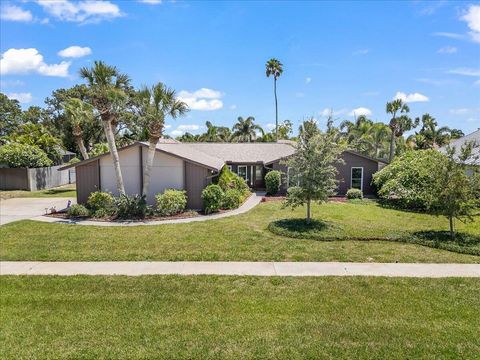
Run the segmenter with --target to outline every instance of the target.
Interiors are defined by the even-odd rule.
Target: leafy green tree
[[[237,123],[233,127],[232,140],[240,142],[251,142],[257,140],[257,132],[260,132],[263,137],[264,133],[262,128],[258,125],[254,123],[256,118],[250,116],[245,119],[242,117],[238,117]]]
[[[71,98],[65,102],[64,106],[65,112],[67,119],[70,123],[72,129],[72,133],[76,141],[79,150],[84,160],[89,158],[89,156],[83,140],[83,127],[87,124],[94,121],[94,115],[92,106],[86,103],[79,99],[75,98]]]
[[[22,123],[22,110],[18,101],[18,100],[9,99],[4,93],[0,93],[0,136],[5,136],[11,133],[15,129]]]
[[[2,138],[2,142],[9,143],[13,142],[28,145],[34,145],[40,148],[55,164],[60,164],[62,157],[60,150],[63,148],[61,140],[53,135],[45,126],[39,123],[38,124],[30,123],[20,124],[13,132],[12,131],[9,135]]]
[[[100,115],[104,131],[112,158],[115,171],[118,194],[124,195],[125,191],[118,152],[115,140],[114,130],[119,122],[118,114],[128,101],[128,95],[130,88],[130,79],[126,74],[120,73],[116,67],[108,65],[101,61],[95,61],[93,66],[89,68],[84,67],[80,69],[80,76],[87,81],[89,91],[87,96]]]
[[[93,145],[89,153],[89,157],[95,157],[109,152],[108,144],[106,143],[97,143]]]
[[[143,176],[143,195],[148,196],[150,183],[151,171],[153,167],[154,158],[157,144],[163,133],[165,119],[168,115],[173,118],[184,115],[188,110],[187,104],[177,99],[176,94],[174,90],[160,82],[150,88],[145,87],[137,93],[137,109],[141,120],[148,132],[149,146]]]
[[[411,118],[406,115],[410,110],[407,104],[403,103],[402,99],[396,99],[391,102],[387,102],[386,107],[386,112],[392,116],[389,125],[391,132],[389,159],[390,163],[392,161],[395,153],[395,149],[396,139],[403,136],[404,132],[408,131],[415,127],[418,123],[414,122]]]
[[[12,168],[34,168],[51,166],[53,162],[47,156],[44,151],[35,145],[16,143],[8,143],[0,147],[0,164],[4,164]]]
[[[311,218],[311,202],[316,201],[320,203],[327,201],[329,196],[334,195],[339,181],[336,179],[337,171],[336,165],[342,162],[341,155],[343,149],[336,141],[336,135],[332,132],[321,133],[314,120],[304,122],[300,129],[298,141],[296,147],[296,152],[284,162],[297,181],[298,185],[288,189],[286,201],[284,205],[293,208],[307,204],[306,222],[310,224]]]
[[[182,142],[199,142],[200,140],[200,135],[195,135],[188,132],[186,132],[182,135],[177,137],[176,140]]]
[[[460,137],[464,135],[462,131],[457,129],[451,129],[448,127],[437,127],[438,124],[435,118],[434,118],[427,113],[420,118],[416,118],[416,122],[422,124],[420,131],[410,136],[407,140],[414,149],[435,149],[446,145],[453,138]]]
[[[282,75],[283,71],[283,64],[278,60],[274,58],[271,59],[266,62],[266,76],[268,77],[273,76],[274,82],[274,86],[275,108],[275,113],[276,117],[275,140],[278,140],[278,110],[277,87],[276,88],[277,79]]]

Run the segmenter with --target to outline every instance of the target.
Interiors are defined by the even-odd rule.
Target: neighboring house
[[[454,158],[459,162],[463,163],[467,168],[467,174],[471,175],[476,170],[477,172],[480,168],[480,129],[479,129],[463,137],[453,140],[447,145],[439,149],[439,152],[446,153],[448,148],[453,148],[455,152],[454,153]],[[473,145],[472,152],[470,157],[464,161],[460,161],[459,157],[460,157],[463,148],[469,144]]]
[[[264,175],[271,170],[281,170],[284,174],[284,183],[281,190],[285,192],[288,181],[288,169],[280,164],[281,160],[293,154],[295,150],[292,142],[282,141],[275,143],[181,143],[170,141],[162,141],[158,144],[151,176],[150,192],[147,197],[148,203],[154,203],[156,194],[170,188],[186,190],[189,209],[202,209],[201,192],[213,179],[225,165],[244,179],[253,190],[261,190],[265,188]],[[90,193],[101,190],[117,194],[115,176],[112,159],[108,153],[61,168],[66,169],[72,167],[76,167],[77,195],[77,203],[85,203]],[[385,162],[350,151],[345,151],[342,156],[346,163],[338,167],[340,183],[338,193],[343,196],[350,187],[361,188],[366,195],[375,194],[371,185],[372,175],[384,166]],[[143,168],[147,155],[148,143],[138,142],[118,150],[126,194],[138,194],[142,192],[143,176]]]

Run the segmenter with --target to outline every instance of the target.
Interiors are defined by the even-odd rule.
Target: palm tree
[[[89,68],[84,67],[80,69],[80,76],[87,81],[89,92],[89,97],[92,104],[99,112],[107,141],[110,153],[112,157],[116,177],[117,189],[120,194],[125,194],[124,186],[119,157],[115,141],[114,129],[118,122],[118,109],[125,103],[130,84],[130,79],[126,74],[120,73],[116,67],[108,65],[101,61],[95,61],[93,67]]]
[[[283,72],[283,64],[278,60],[274,58],[271,59],[266,62],[266,76],[269,77],[272,75],[274,79],[274,85],[275,107],[276,120],[275,137],[276,142],[278,139],[278,105],[276,88],[276,84],[277,80],[281,75]]]
[[[417,122],[422,122],[422,127],[418,134],[423,136],[424,138],[423,146],[417,147],[424,149],[437,148],[447,144],[451,137],[452,130],[448,127],[444,126],[444,127],[437,128],[437,121],[427,113],[422,115],[421,119],[419,118],[416,119]]]
[[[144,87],[138,92],[136,97],[137,103],[137,110],[140,116],[141,121],[144,125],[148,132],[149,147],[143,174],[143,180],[142,195],[148,196],[151,173],[157,144],[162,135],[166,116],[174,118],[183,115],[189,110],[187,104],[177,99],[175,91],[167,87],[160,82],[150,88]]]
[[[377,158],[381,158],[385,156],[385,144],[387,140],[390,135],[390,128],[382,122],[377,122],[372,125],[369,131],[368,135],[372,142],[374,146],[374,153],[372,156]]]
[[[254,124],[255,118],[250,116],[246,119],[241,118],[243,117],[238,117],[237,123],[232,128],[233,133],[231,138],[239,142],[250,142],[256,140],[257,136],[257,130],[264,136],[264,131],[258,124]]]
[[[203,142],[226,142],[229,140],[231,133],[229,128],[225,127],[219,127],[214,125],[209,121],[206,122],[207,131],[199,137],[199,140]]]
[[[74,137],[81,154],[84,160],[89,159],[89,156],[84,143],[83,138],[83,131],[82,127],[86,124],[92,121],[94,117],[93,110],[92,106],[86,103],[79,99],[75,98],[70,98],[63,105],[67,119],[70,123],[72,127],[72,133]]]
[[[399,114],[405,114],[409,112],[409,108],[407,104],[403,103],[402,99],[396,99],[391,102],[387,102],[386,107],[386,112],[392,115],[389,125],[391,132],[390,146],[389,159],[390,163],[392,161],[395,153],[395,144],[396,138],[402,136],[404,132],[412,129],[416,124],[406,115],[396,116]]]

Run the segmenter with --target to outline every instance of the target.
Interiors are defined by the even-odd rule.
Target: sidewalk
[[[352,263],[330,262],[144,262],[140,261],[124,262],[120,261],[116,262],[23,262],[0,261],[0,275],[125,275],[129,276],[150,275],[223,275],[256,276],[375,276],[398,277],[423,277],[430,278],[453,277],[480,277],[480,264],[431,264],[389,263]]]

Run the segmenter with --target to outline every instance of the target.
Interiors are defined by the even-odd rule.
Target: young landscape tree
[[[116,67],[108,65],[101,61],[95,61],[93,66],[89,68],[84,67],[80,69],[80,76],[87,81],[89,92],[88,96],[92,104],[99,112],[110,152],[112,158],[115,171],[118,194],[125,194],[124,186],[119,157],[115,141],[114,129],[118,122],[118,108],[127,102],[127,92],[130,86],[130,79],[126,74],[120,73]]]
[[[284,206],[295,208],[307,204],[306,221],[309,225],[311,221],[311,202],[316,201],[320,203],[327,201],[329,196],[334,195],[337,187],[338,182],[336,176],[338,172],[335,165],[342,162],[340,156],[343,149],[337,142],[337,137],[335,133],[331,131],[324,133],[319,130],[314,120],[304,121],[299,130],[299,135],[296,147],[296,151],[291,157],[284,161],[284,164],[288,166],[291,176],[295,179],[298,185],[289,188]]]
[[[266,62],[266,76],[268,77],[273,76],[274,80],[274,86],[275,108],[275,118],[276,120],[275,137],[276,142],[278,139],[278,108],[277,91],[276,87],[277,79],[282,75],[283,71],[283,64],[278,60],[274,58],[271,59]]]
[[[173,118],[183,115],[189,110],[187,104],[177,99],[176,94],[174,90],[160,82],[150,88],[146,87],[142,88],[137,94],[136,104],[141,120],[148,132],[149,147],[143,175],[143,186],[142,195],[148,196],[150,180],[156,149],[158,142],[162,135],[166,117],[169,116]]]
[[[72,133],[74,137],[79,150],[84,160],[89,158],[89,156],[84,142],[83,135],[83,127],[94,120],[94,115],[92,106],[86,103],[79,99],[75,98],[68,99],[68,101],[64,103],[65,114],[72,127]]]

